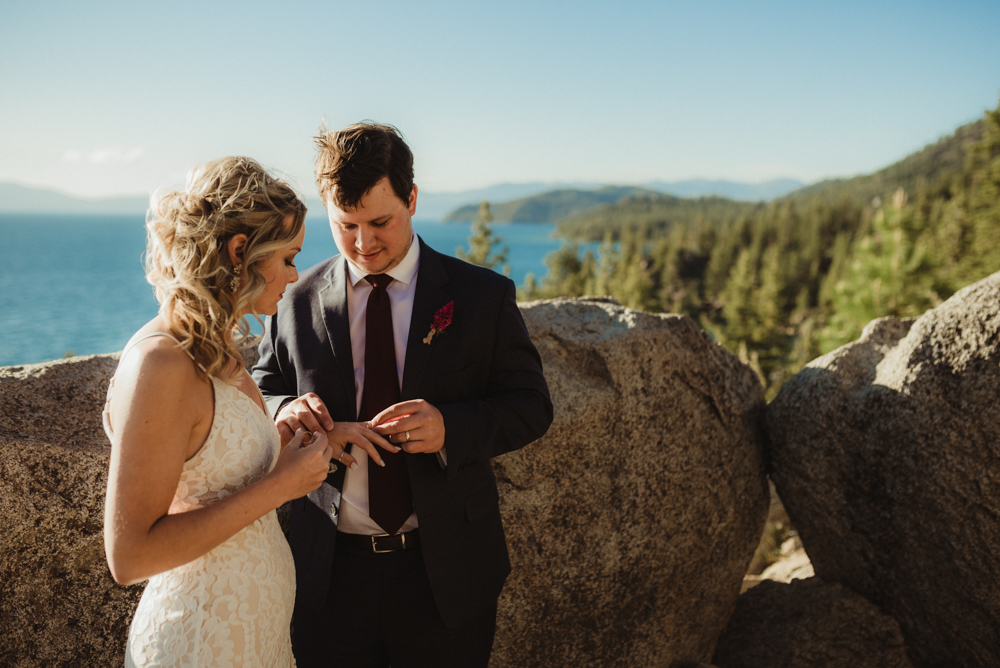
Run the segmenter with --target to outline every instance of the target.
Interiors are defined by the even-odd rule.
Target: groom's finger
[[[275,423],[281,440],[281,448],[285,447],[291,440],[294,436],[294,430],[290,428],[285,421]]]
[[[406,451],[411,451],[406,449],[413,444],[422,440],[426,430],[415,426],[408,429],[402,430],[394,434],[390,439],[394,444]]]
[[[301,428],[310,431],[326,431],[333,428],[333,421],[321,399],[313,393],[307,393],[283,406],[278,413],[276,423],[284,421],[292,431]]]
[[[303,428],[309,431],[319,431],[324,430],[319,421],[312,411],[306,406],[302,406],[293,410],[293,417],[299,422],[300,422]]]
[[[324,403],[316,393],[308,393],[299,398],[303,399],[313,415],[317,417],[325,430],[330,430],[334,428],[334,422]]]
[[[444,445],[444,429],[433,421],[424,420],[418,425],[396,434],[391,440],[402,448],[405,452],[414,453],[431,453],[439,451]]]
[[[445,436],[445,427],[441,413],[433,404],[421,399],[397,403],[383,411],[372,420],[376,432],[389,437],[390,441],[401,446],[406,452],[437,452],[444,446]],[[417,429],[422,429],[422,441],[421,445],[407,447],[406,432],[412,432]]]
[[[412,414],[418,411],[422,406],[426,404],[425,400],[411,400],[394,404],[385,409],[372,418],[371,423],[373,426],[378,426],[386,422],[390,421],[394,418]]]
[[[376,427],[377,432],[385,436],[393,443],[398,445],[406,440],[405,435],[406,432],[413,432],[418,429],[432,426],[433,422],[433,415],[428,411],[422,411],[417,413],[399,418],[382,424]]]
[[[402,439],[393,438],[393,436],[400,435],[407,431],[413,431],[423,424],[424,421],[418,416],[407,416],[396,420],[379,425],[375,428],[377,433],[385,437],[394,443],[398,444]]]
[[[401,446],[405,452],[413,454],[420,453],[430,453],[437,452],[441,448],[433,446],[435,445],[430,441],[418,439],[411,439],[411,440],[401,444]]]

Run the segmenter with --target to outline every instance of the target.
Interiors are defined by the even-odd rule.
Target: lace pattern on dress
[[[150,578],[129,629],[125,666],[178,666],[188,668],[212,666],[294,666],[289,631],[295,588],[295,574],[291,553],[273,510],[198,559]],[[275,465],[281,441],[273,422],[253,400],[236,387],[214,377],[215,409],[212,426],[203,447],[185,463],[170,509],[171,514],[190,511],[211,504],[262,478]],[[106,404],[103,418],[110,438],[111,433]]]

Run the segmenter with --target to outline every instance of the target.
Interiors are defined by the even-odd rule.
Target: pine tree
[[[502,239],[494,234],[490,224],[493,218],[488,201],[482,201],[480,205],[477,217],[473,223],[469,243],[469,251],[460,248],[456,248],[456,256],[469,263],[493,269],[502,266],[501,270],[504,275],[509,275],[510,267],[506,264],[509,248],[505,247],[501,250],[494,252],[494,247],[501,243]]]
[[[904,317],[918,315],[942,301],[933,289],[933,266],[921,235],[922,227],[912,207],[906,207],[907,194],[900,188],[893,197],[891,205],[878,210],[872,218],[870,227],[855,240],[843,274],[833,285],[829,295],[831,312],[821,346],[824,350],[831,350],[858,337],[866,324],[874,319],[886,316]]]
[[[950,224],[948,231],[956,241],[951,241],[943,234],[938,236],[938,243],[950,250],[948,261],[950,272],[948,277],[951,289],[955,290],[1000,270],[1000,170],[1000,106],[995,110],[987,112],[983,137],[969,153],[961,190],[945,215]]]
[[[548,272],[537,292],[540,297],[548,298],[561,296],[572,297],[583,296],[588,277],[582,275],[582,263],[579,256],[579,248],[577,244],[571,242],[565,244],[547,256],[545,261],[548,268]]]
[[[525,275],[525,282],[523,286],[519,288],[517,297],[518,301],[531,301],[539,298],[539,291],[537,281],[533,273],[530,272]]]
[[[602,296],[611,295],[612,278],[620,261],[619,255],[611,231],[606,231],[602,243],[598,251],[599,260],[595,270],[592,287],[592,294]]]
[[[611,295],[625,306],[638,310],[649,310],[653,304],[653,284],[649,270],[650,263],[645,254],[645,244],[648,232],[644,226],[635,231],[628,229],[623,232],[621,240],[620,260],[611,280]]]
[[[737,342],[750,340],[755,319],[754,294],[757,288],[757,260],[753,248],[744,248],[739,254],[731,270],[729,278],[721,295],[724,340]]]

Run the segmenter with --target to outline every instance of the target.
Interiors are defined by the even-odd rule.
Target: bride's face
[[[295,239],[286,246],[277,251],[259,265],[259,270],[266,280],[267,284],[264,293],[257,299],[252,311],[262,315],[274,315],[277,310],[277,306],[288,284],[296,282],[298,278],[298,273],[294,261],[295,257],[302,249],[305,231],[304,224]],[[285,222],[286,228],[290,228],[294,223],[294,216],[290,214]]]

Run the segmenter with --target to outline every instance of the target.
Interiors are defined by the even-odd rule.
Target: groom
[[[554,415],[541,365],[516,304],[514,283],[497,273],[436,253],[413,233],[411,220],[417,201],[410,150],[394,128],[367,122],[318,135],[316,179],[340,254],[304,272],[268,321],[254,376],[284,436],[298,427],[331,429],[334,421],[375,421],[377,431],[401,449],[397,454],[379,450],[387,466],[379,467],[354,445],[357,469],[331,464],[331,473],[320,489],[292,503],[289,541],[298,573],[293,645],[299,666],[486,667],[494,636],[497,601],[510,567],[490,458],[520,448],[544,434]]]

